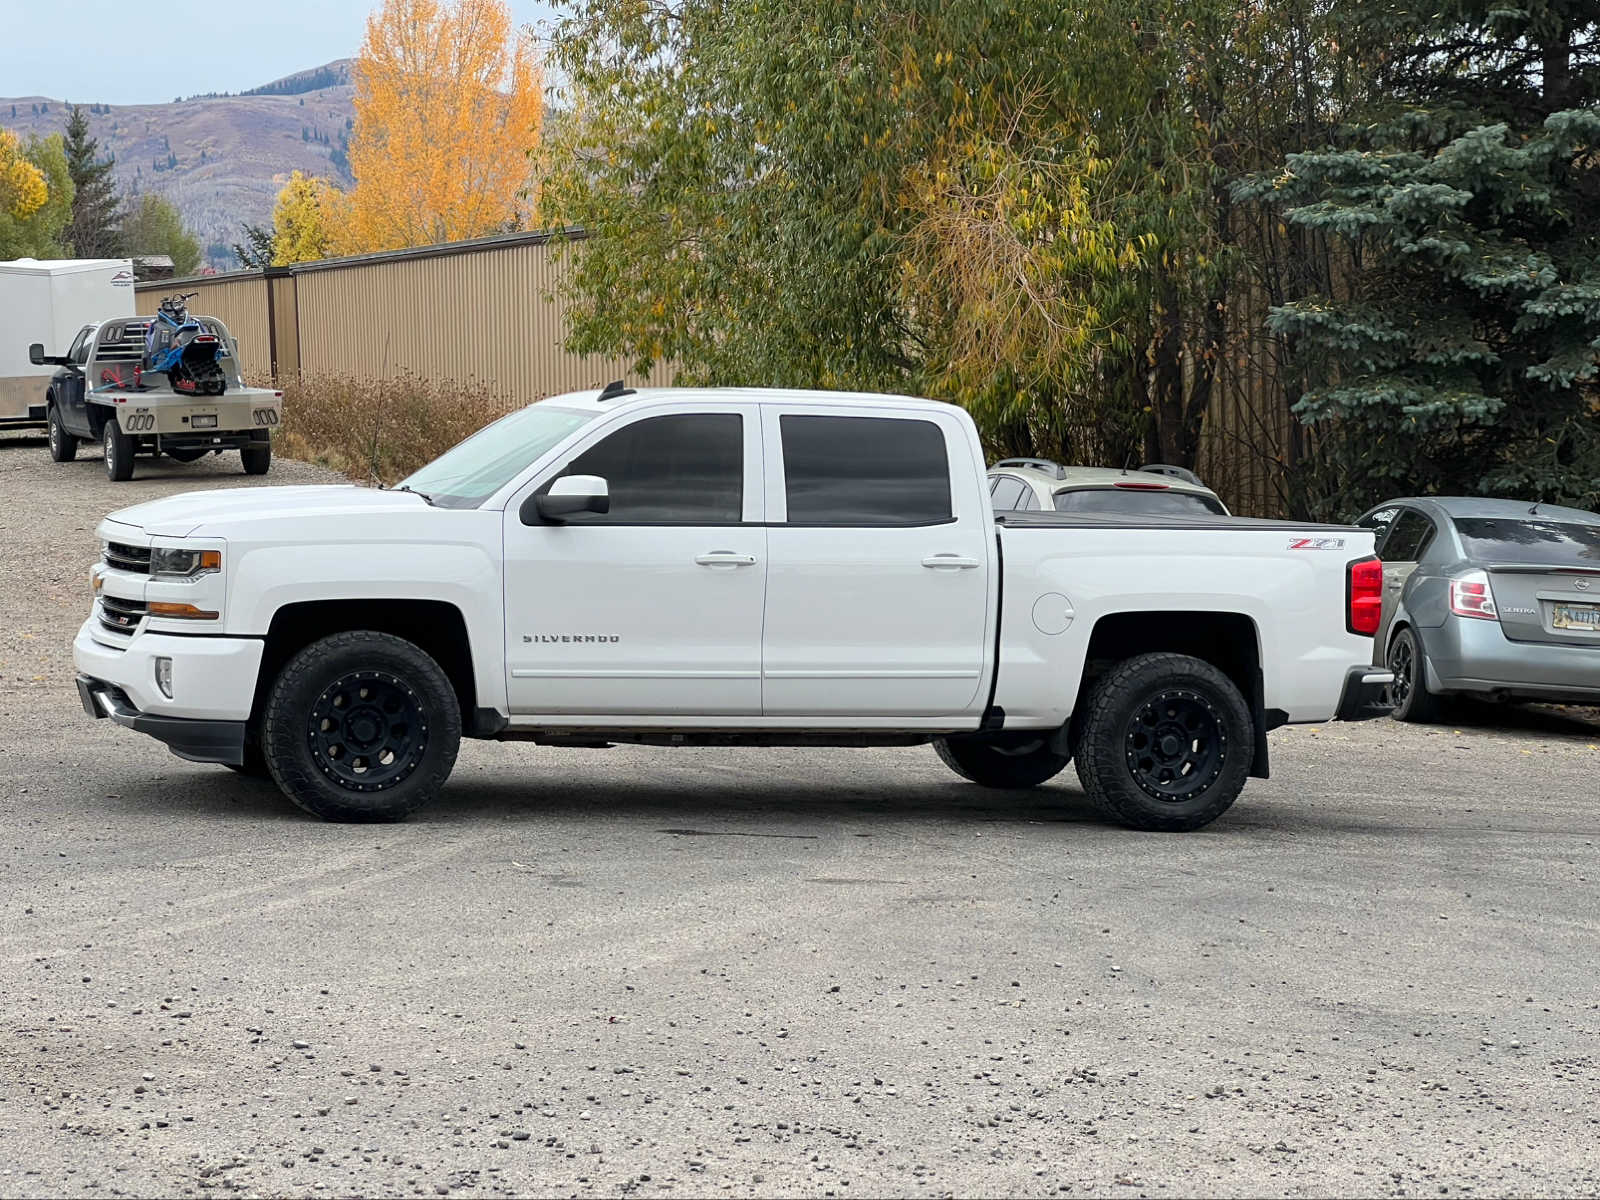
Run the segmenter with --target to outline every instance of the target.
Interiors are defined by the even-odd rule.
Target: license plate
[[[1559,629],[1600,632],[1600,604],[1555,603],[1553,607],[1552,622],[1554,628]]]
[[[210,415],[192,415],[190,423],[192,428],[216,428],[218,419],[214,413]]]

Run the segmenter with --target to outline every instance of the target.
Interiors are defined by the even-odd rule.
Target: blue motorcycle
[[[186,301],[199,293],[186,293],[163,298],[148,327],[142,372],[165,372],[173,391],[191,395],[222,395],[226,388],[226,376],[220,360],[228,354],[227,345],[210,328],[187,313]]]

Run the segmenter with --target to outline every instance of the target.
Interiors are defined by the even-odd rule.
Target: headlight
[[[157,547],[151,550],[150,568],[152,577],[161,578],[190,578],[219,571],[222,565],[221,552],[217,550],[198,550]]]

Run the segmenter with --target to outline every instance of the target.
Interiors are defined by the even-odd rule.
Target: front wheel
[[[1079,777],[1090,799],[1117,821],[1132,828],[1156,831],[1187,831],[1202,828],[1226,811],[1241,793],[1253,761],[1254,728],[1250,710],[1235,684],[1213,664],[1188,656],[1160,652],[1136,656],[1117,665],[1095,685],[1088,700],[1077,755]]]
[[[105,466],[108,479],[114,482],[126,481],[132,478],[134,470],[135,440],[121,431],[114,417],[108,417],[104,426],[103,439]]]
[[[338,821],[393,821],[402,819],[435,797],[453,769],[461,733],[460,709],[451,683],[436,661],[415,644],[392,635],[365,630],[332,634],[302,649],[283,667],[268,696],[261,734],[261,749],[274,780],[295,804],[322,819]]]
[[[271,443],[269,441],[241,449],[240,453],[244,473],[257,476],[266,474],[271,464]]]
[[[955,773],[970,781],[986,787],[1005,789],[1023,789],[1035,787],[1051,779],[1068,765],[1070,757],[1051,750],[1047,733],[1039,735],[969,735],[936,739],[933,746],[940,759]]]
[[[48,410],[48,434],[49,448],[52,461],[59,463],[71,462],[75,459],[79,439],[65,430],[62,424],[57,407],[52,403]]]

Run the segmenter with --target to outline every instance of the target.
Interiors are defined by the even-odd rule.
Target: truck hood
[[[426,502],[416,494],[344,485],[278,486],[210,490],[184,493],[119,510],[109,515],[108,520],[142,529],[153,536],[186,537],[208,526],[232,525],[253,519],[314,518],[385,512],[416,513],[427,508]]]

